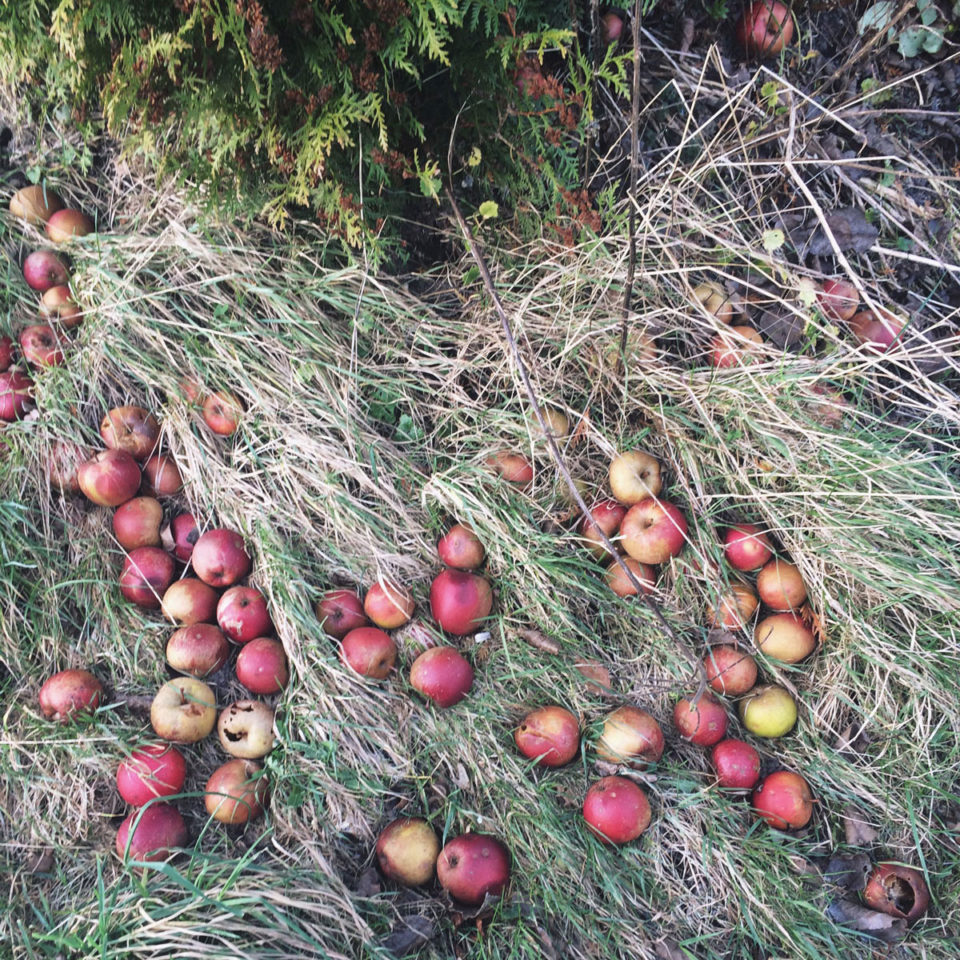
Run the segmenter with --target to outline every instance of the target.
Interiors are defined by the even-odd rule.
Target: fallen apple
[[[65,285],[57,285],[45,291],[42,296],[39,307],[40,318],[68,329],[78,326],[83,319],[83,311],[73,299],[69,286]]]
[[[774,738],[786,735],[794,726],[797,719],[797,704],[786,689],[778,685],[769,684],[754,687],[737,705],[741,721],[750,733],[766,738]]]
[[[78,467],[77,476],[80,489],[90,501],[100,506],[117,507],[131,499],[137,494],[141,480],[141,473],[139,465],[130,454],[122,450],[109,449],[98,453]]]
[[[600,24],[601,30],[601,34],[604,44],[608,46],[619,42],[623,33],[624,21],[617,13],[608,10],[601,18]]]
[[[606,583],[617,596],[624,598],[638,595],[638,591],[628,578],[619,561],[613,560],[607,568],[605,574]],[[641,563],[631,557],[626,557],[621,560],[630,570],[636,580],[640,583],[643,593],[652,595],[656,589],[655,585],[656,573],[652,565]]]
[[[262,695],[271,695],[279,692],[286,686],[289,678],[289,671],[283,646],[279,641],[266,637],[260,637],[245,643],[238,655],[236,663],[236,678],[252,693]]]
[[[813,796],[809,785],[803,777],[790,771],[783,770],[768,775],[753,792],[752,801],[754,812],[770,826],[780,830],[799,829],[807,825],[811,818],[813,810]]]
[[[919,870],[902,864],[891,862],[882,862],[877,864],[867,880],[863,895],[865,901],[870,908],[898,918],[905,919],[910,925],[922,916],[928,909],[930,900],[929,889],[923,875]]]
[[[239,533],[223,528],[216,528],[203,533],[196,541],[191,556],[191,562],[196,576],[212,587],[220,588],[231,586],[250,573],[251,560],[245,549],[243,537]]]
[[[34,225],[48,221],[51,216],[63,206],[62,200],[56,192],[44,185],[38,184],[23,187],[14,194],[10,201],[10,211],[13,216]]]
[[[541,406],[541,413],[547,429],[554,438],[560,439],[567,436],[570,427],[569,418],[561,411],[551,406]],[[537,436],[544,437],[545,433],[534,413],[530,412],[529,420]]]
[[[138,547],[125,556],[119,581],[121,592],[125,599],[144,609],[156,609],[160,607],[163,596],[173,582],[176,573],[174,559],[160,547]]]
[[[645,792],[633,781],[621,776],[607,776],[593,783],[587,792],[583,805],[583,816],[591,833],[605,844],[616,845],[628,843],[640,836],[651,823],[651,810]]]
[[[135,497],[118,507],[113,515],[112,524],[114,535],[117,541],[124,550],[129,552],[141,547],[159,547],[161,543],[160,529],[163,521],[163,509],[159,502],[151,497]]]
[[[186,763],[182,753],[170,743],[153,743],[135,749],[119,763],[116,776],[117,789],[123,800],[132,806],[142,806],[155,798],[175,795],[182,790],[186,776]]]
[[[341,640],[340,651],[341,661],[362,676],[378,680],[386,678],[394,667],[397,655],[396,645],[389,635],[376,627],[361,627],[351,631]]]
[[[216,618],[217,605],[219,598],[217,592],[207,584],[196,578],[181,578],[171,583],[162,596],[161,609],[164,617],[172,623],[188,626],[200,623],[213,623]]]
[[[233,825],[243,824],[256,819],[261,815],[268,799],[268,784],[259,765],[249,760],[237,758],[227,762],[214,771],[205,787],[205,808],[209,816],[222,823]]]
[[[209,623],[196,623],[177,630],[169,638],[166,648],[166,659],[171,668],[179,672],[202,678],[220,669],[229,659],[230,648],[227,640],[217,626]]]
[[[31,253],[27,256],[23,264],[23,273],[28,286],[37,291],[43,293],[53,287],[67,284],[69,276],[67,267],[64,263],[54,252],[47,250],[39,250]]]
[[[452,568],[469,571],[477,568],[483,563],[485,556],[485,548],[471,528],[465,524],[457,523],[449,529],[436,545],[441,562]]]
[[[194,547],[200,535],[199,527],[193,515],[188,513],[182,513],[173,518],[170,525],[170,532],[174,545],[174,553],[177,559],[184,563],[190,561]]]
[[[0,373],[0,420],[10,422],[21,418],[32,406],[34,381],[18,370],[15,369]]]
[[[642,770],[660,760],[664,747],[664,739],[662,729],[654,717],[644,710],[628,705],[624,705],[614,710],[605,718],[601,734],[596,745],[597,757],[609,763],[627,765],[635,769]]]
[[[708,602],[706,608],[706,617],[708,625],[729,630],[742,630],[752,618],[758,606],[758,598],[752,588],[745,584],[735,583],[730,586],[730,592],[721,595],[716,606]]]
[[[538,708],[528,713],[514,732],[514,738],[517,748],[527,759],[536,760],[538,765],[546,767],[558,767],[570,762],[579,752],[580,741],[579,722],[571,712],[559,706],[551,705]]]
[[[751,571],[759,569],[769,561],[772,555],[772,547],[768,536],[758,525],[747,523],[739,523],[730,526],[723,535],[724,554],[727,561],[735,569],[741,571]]]
[[[600,531],[606,535],[607,539],[613,540],[620,528],[622,521],[626,514],[626,508],[616,500],[608,499],[599,502],[590,508],[590,517],[583,517],[580,524],[580,533],[591,553],[599,559],[609,554],[602,541]]]
[[[107,448],[124,451],[138,461],[143,462],[151,455],[159,440],[161,428],[159,423],[153,415],[143,408],[135,405],[128,405],[111,409],[103,418],[100,425],[100,434]]]
[[[728,723],[726,711],[720,702],[709,693],[703,693],[696,704],[687,698],[679,700],[675,706],[673,715],[674,723],[681,736],[690,742],[700,746],[712,746],[725,737]]]
[[[260,591],[248,586],[234,586],[227,590],[220,598],[216,608],[216,620],[224,634],[236,643],[243,644],[260,637],[266,637],[273,633],[274,628],[267,606],[266,600]]]
[[[760,777],[761,763],[759,753],[749,744],[739,739],[724,739],[715,745],[711,752],[711,762],[716,772],[718,785],[725,789],[751,790],[755,787]]]
[[[500,896],[510,879],[510,853],[506,846],[497,838],[487,835],[470,833],[456,837],[445,845],[439,855],[436,866],[438,881],[453,899],[467,906],[477,907],[484,903],[486,898]]]
[[[856,287],[848,281],[841,279],[827,279],[820,287],[817,293],[817,302],[824,316],[831,320],[838,321],[849,321],[858,310],[860,300],[859,292]]]
[[[439,842],[433,829],[424,819],[401,817],[391,822],[378,836],[375,849],[378,863],[383,874],[388,878],[406,886],[419,886],[429,883],[434,875],[440,850]]]
[[[92,233],[95,229],[93,221],[79,210],[63,209],[53,213],[46,222],[46,231],[51,241],[55,243],[64,243],[74,237],[82,237]]]
[[[703,665],[708,683],[713,690],[719,693],[735,697],[745,694],[755,686],[758,671],[755,659],[745,651],[729,645],[721,645],[710,648],[703,661]]]
[[[499,452],[487,460],[487,464],[490,468],[507,482],[524,489],[532,482],[534,473],[533,468],[528,460],[522,454],[506,452]]]
[[[473,686],[474,672],[469,662],[454,648],[447,646],[438,646],[429,649],[420,654],[411,666],[410,675],[411,686],[420,693],[430,699],[438,706],[444,708],[454,705],[462,700]]]
[[[457,636],[463,636],[475,632],[483,627],[484,621],[492,613],[493,595],[489,582],[479,575],[458,570],[446,569],[436,576],[431,584],[430,595],[431,611],[434,619],[444,632]]]
[[[316,606],[316,613],[326,634],[336,639],[341,639],[352,630],[368,625],[369,621],[364,611],[363,604],[355,591],[344,589],[336,589],[324,594]]]
[[[745,7],[735,29],[736,42],[748,56],[760,59],[778,56],[793,38],[794,26],[790,10],[786,5],[778,0],[752,0]]]
[[[271,751],[274,743],[273,727],[274,713],[272,709],[262,702],[254,700],[242,700],[236,702],[222,711],[218,723],[218,733],[221,745],[225,752],[232,756],[245,759],[259,759]]]
[[[631,507],[624,518],[620,530],[621,543],[627,554],[642,563],[659,564],[678,555],[683,549],[688,529],[687,521],[680,509],[671,503],[653,498],[647,498]]]
[[[0,372],[8,370],[13,363],[14,357],[14,351],[13,342],[9,336],[2,336],[0,339]]]
[[[722,324],[729,325],[732,321],[734,313],[732,298],[721,285],[714,281],[706,281],[695,287],[692,292],[693,300],[709,315],[713,317]]]
[[[769,561],[760,571],[757,577],[757,591],[762,601],[774,611],[783,612],[799,608],[807,598],[807,590],[797,566],[776,558]]]
[[[883,308],[876,310],[865,310],[857,313],[849,320],[849,326],[855,337],[865,348],[875,353],[884,353],[900,338],[908,323],[908,319]]]
[[[243,412],[241,402],[232,394],[225,391],[218,391],[206,397],[202,406],[202,415],[208,427],[216,434],[222,436],[232,435],[238,428]]]
[[[183,486],[183,479],[175,460],[172,456],[164,454],[156,454],[149,457],[143,465],[142,489],[145,494],[155,497],[168,497],[179,493]]]
[[[132,811],[122,823],[116,836],[116,851],[121,860],[131,860],[139,862],[154,862],[167,860],[176,849],[186,846],[189,836],[186,824],[178,810],[170,804],[155,803]]]
[[[754,635],[755,646],[767,656],[788,663],[796,663],[806,658],[816,648],[816,638],[800,617],[790,611],[769,616],[757,624]]]
[[[712,339],[711,363],[715,367],[721,369],[748,364],[759,357],[764,340],[755,329],[748,326],[731,326]]]
[[[652,497],[656,497],[662,486],[660,463],[654,456],[639,450],[632,450],[618,454],[611,463],[609,470],[609,481],[611,490],[616,500],[623,504],[632,505]]]
[[[26,327],[21,331],[19,340],[24,360],[31,366],[35,368],[42,368],[61,365],[65,361],[60,339],[49,325],[39,324]]]
[[[387,580],[381,580],[371,586],[364,599],[363,609],[367,617],[377,626],[386,630],[399,628],[410,620],[415,610],[415,603],[412,593],[407,589]]]
[[[167,741],[191,743],[201,740],[212,731],[217,719],[215,695],[209,686],[194,677],[182,677],[166,681],[154,698],[150,710],[151,723],[156,734]]]
[[[57,673],[48,678],[39,690],[38,699],[41,711],[46,719],[66,723],[76,718],[91,715],[102,703],[104,693],[102,683],[89,671],[77,669],[68,669]]]

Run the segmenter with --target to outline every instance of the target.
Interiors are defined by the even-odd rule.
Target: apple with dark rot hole
[[[928,910],[930,897],[928,887],[923,875],[919,870],[905,865],[892,862],[881,862],[874,868],[867,881],[863,895],[865,901],[870,908],[907,921],[908,925],[921,917]]]

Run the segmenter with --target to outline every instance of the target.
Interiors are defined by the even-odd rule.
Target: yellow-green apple
[[[754,640],[755,646],[767,656],[789,663],[796,663],[804,659],[814,650],[816,643],[814,635],[801,618],[791,612],[773,614],[760,621],[755,629]]]
[[[779,685],[769,684],[755,687],[738,703],[738,710],[741,721],[750,733],[766,738],[774,738],[782,736],[792,729],[797,719],[797,704],[788,691]]]
[[[45,291],[42,296],[39,306],[39,316],[46,321],[68,329],[75,327],[82,321],[83,312],[79,306],[73,299],[69,286],[65,285],[57,285]]]
[[[118,507],[135,496],[140,486],[141,474],[139,465],[130,454],[122,450],[109,449],[97,453],[89,460],[79,465],[77,473],[78,485],[86,497],[99,506]]]
[[[237,758],[222,764],[210,777],[205,788],[205,808],[209,816],[222,823],[233,825],[243,824],[256,819],[261,815],[268,799],[268,783],[262,772],[260,765],[249,760]]]
[[[373,679],[383,679],[387,677],[395,665],[397,654],[396,644],[388,634],[376,627],[360,627],[349,632],[340,642],[340,657],[342,662],[361,675]]]
[[[161,543],[160,531],[163,518],[163,509],[159,502],[151,497],[136,497],[119,506],[113,515],[112,524],[114,535],[121,547],[128,552],[146,546],[160,547]]]
[[[116,776],[117,789],[123,800],[132,806],[141,806],[158,797],[167,797],[179,793],[183,788],[186,775],[186,763],[182,753],[174,746],[168,743],[151,743],[134,750],[119,763]]]
[[[165,454],[156,454],[149,457],[143,465],[142,489],[145,494],[156,497],[166,497],[176,495],[183,488],[183,479],[175,460],[172,456]]]
[[[237,643],[244,644],[257,638],[269,636],[273,631],[273,624],[267,606],[266,600],[260,591],[248,586],[234,586],[227,590],[220,598],[216,608],[216,619],[220,628],[227,637]]]
[[[477,568],[483,563],[485,556],[485,548],[471,528],[465,524],[457,523],[451,527],[438,542],[437,549],[441,561],[448,566],[462,570],[473,570]]]
[[[632,780],[619,776],[607,776],[593,783],[586,793],[583,805],[583,816],[590,832],[605,844],[616,845],[628,843],[640,836],[649,826],[651,819],[651,810],[645,792]]]
[[[160,607],[163,596],[174,580],[175,574],[175,563],[172,557],[161,548],[153,547],[138,547],[125,556],[119,582],[122,595],[129,601],[145,609],[156,609]]]
[[[0,420],[10,422],[22,418],[27,411],[32,407],[33,390],[34,384],[32,379],[17,369],[14,369],[0,373]]]
[[[751,571],[759,569],[767,563],[772,555],[772,547],[768,536],[758,525],[747,523],[739,523],[731,526],[724,532],[723,541],[725,558],[730,565],[740,571]]]
[[[35,225],[46,222],[54,213],[62,208],[63,204],[61,199],[57,193],[45,185],[37,184],[23,187],[14,194],[10,201],[10,212],[14,217]]]
[[[67,284],[69,276],[67,266],[55,253],[49,250],[38,250],[29,254],[23,262],[23,272],[25,280],[30,287],[38,292],[43,293],[53,287]]]
[[[41,711],[46,719],[64,723],[79,717],[92,714],[101,704],[103,697],[103,687],[99,680],[87,670],[69,669],[57,673],[48,678],[39,690],[38,699]]]
[[[220,669],[229,659],[229,644],[219,628],[210,623],[197,623],[179,629],[172,634],[167,643],[166,650],[166,659],[172,670],[202,678]]]
[[[639,450],[632,450],[618,454],[611,463],[609,470],[609,483],[614,497],[623,504],[632,505],[651,497],[656,497],[662,486],[659,461],[651,455]]]
[[[79,210],[69,209],[62,209],[53,213],[46,222],[46,231],[51,241],[55,243],[63,243],[74,237],[83,237],[93,232],[95,228],[93,221]]]
[[[590,508],[590,516],[582,519],[580,525],[580,535],[586,542],[588,548],[597,558],[603,558],[608,552],[601,539],[600,530],[611,540],[616,536],[626,512],[626,508],[616,500],[608,499],[599,502]]]
[[[768,775],[755,789],[752,796],[752,806],[757,816],[766,821],[769,826],[782,830],[803,828],[811,820],[814,802],[812,792],[808,783],[802,776],[793,772],[782,770]]]
[[[710,626],[733,630],[744,629],[745,625],[753,616],[758,606],[758,597],[751,587],[745,584],[735,583],[730,586],[729,594],[724,591],[716,605],[708,602],[706,609],[706,619]]]
[[[35,368],[40,368],[60,365],[65,361],[60,339],[50,326],[43,324],[26,326],[21,332],[19,340],[23,357],[28,364]]]
[[[835,321],[847,321],[857,312],[860,300],[859,292],[853,284],[843,279],[827,279],[819,288],[817,292],[817,302],[824,316]]]
[[[187,844],[189,835],[186,824],[178,810],[170,804],[155,803],[135,810],[128,815],[119,828],[116,839],[116,852],[121,859],[142,862],[166,861],[176,849]]]
[[[218,588],[231,586],[248,574],[251,568],[251,560],[245,549],[243,537],[238,533],[222,528],[216,528],[203,533],[197,540],[192,551],[191,560],[195,574],[208,585]]]
[[[721,369],[750,363],[759,356],[764,340],[755,329],[748,326],[731,326],[712,339],[711,362],[713,366]]]
[[[616,595],[624,598],[638,595],[638,591],[630,581],[622,568],[620,563],[615,560],[608,565],[605,574],[606,583]],[[656,572],[651,565],[639,562],[631,557],[625,557],[621,560],[630,570],[634,577],[639,582],[644,593],[649,595],[655,593],[655,586]]]
[[[747,693],[755,685],[757,677],[757,665],[755,659],[745,651],[731,645],[719,645],[709,649],[703,661],[703,665],[708,683],[713,690],[719,693],[735,697]]]
[[[173,518],[170,525],[170,532],[174,545],[173,550],[177,559],[184,563],[188,562],[192,556],[193,549],[200,535],[199,527],[193,515],[188,513],[181,513]]]
[[[930,897],[928,887],[923,875],[919,870],[906,865],[892,862],[882,862],[877,864],[869,876],[863,894],[865,902],[872,909],[905,920],[911,924],[922,916],[928,910]]]
[[[399,628],[409,621],[415,609],[415,603],[412,593],[407,589],[387,580],[381,580],[371,586],[364,599],[363,609],[367,617],[377,626],[386,630]]]
[[[326,634],[336,639],[341,639],[352,630],[368,625],[369,621],[364,611],[363,604],[355,591],[344,589],[337,589],[325,593],[316,606],[316,613]]]
[[[734,311],[732,299],[720,284],[713,281],[705,281],[692,290],[693,300],[710,315],[714,317],[721,323],[729,325],[733,319]]]
[[[723,788],[745,790],[752,790],[756,785],[760,776],[761,763],[759,755],[755,748],[744,741],[736,739],[724,739],[713,747],[711,753],[711,762],[716,772],[718,785]]]
[[[487,897],[498,897],[510,880],[510,853],[506,846],[497,838],[487,835],[470,833],[459,836],[447,843],[440,852],[436,866],[438,879],[441,885],[453,899],[467,906],[480,906]]]
[[[193,677],[180,677],[168,681],[160,688],[151,705],[151,723],[156,734],[165,740],[184,743],[192,743],[201,740],[211,732],[217,720],[215,695],[208,685]]]
[[[627,765],[637,769],[645,769],[659,760],[663,753],[664,741],[662,730],[656,719],[644,710],[628,705],[624,705],[614,710],[605,718],[601,734],[596,745],[597,756],[602,760],[610,763]]]
[[[571,761],[579,752],[580,737],[578,720],[571,712],[557,705],[551,705],[538,708],[528,713],[514,732],[515,745],[524,756],[545,767],[559,767]]]
[[[445,708],[460,702],[467,694],[472,686],[474,675],[473,669],[468,661],[454,648],[447,646],[438,646],[426,650],[416,658],[410,669],[410,682],[415,690],[432,700],[436,705]]]
[[[274,713],[272,709],[262,702],[254,700],[242,700],[234,703],[221,712],[218,722],[218,734],[222,748],[231,756],[247,759],[259,759],[271,751],[274,743],[273,729]]]
[[[782,612],[799,608],[807,598],[807,591],[801,574],[796,566],[786,561],[774,558],[761,569],[757,577],[757,592],[764,603],[774,611]]]
[[[219,597],[216,591],[207,584],[196,578],[181,578],[172,583],[162,596],[161,607],[164,617],[172,623],[189,626],[200,623],[211,623],[215,621]]]
[[[880,307],[877,311],[865,310],[857,313],[849,320],[849,326],[855,337],[864,347],[875,353],[884,353],[899,339],[908,322],[907,318]]]
[[[49,481],[52,487],[57,487],[64,493],[76,493],[80,492],[78,473],[79,466],[89,458],[90,454],[89,450],[71,441],[63,440],[57,440],[50,446],[50,456],[47,464]]]
[[[487,466],[500,476],[506,481],[521,488],[525,488],[532,482],[534,473],[532,465],[522,454],[502,451],[487,459]]]
[[[224,391],[218,391],[207,396],[202,405],[202,415],[208,427],[215,433],[221,436],[230,436],[237,430],[243,411],[240,401],[231,393]]]
[[[679,700],[675,706],[673,716],[675,726],[683,738],[699,746],[712,746],[725,737],[728,721],[726,712],[721,703],[709,693],[703,693],[696,704],[686,698]]]
[[[626,553],[642,563],[659,564],[678,555],[682,551],[686,538],[688,527],[686,519],[681,510],[674,504],[651,497],[641,501],[629,509],[620,527],[621,543]]]
[[[436,576],[431,584],[430,595],[431,611],[434,619],[444,632],[457,636],[462,636],[479,630],[492,610],[493,596],[489,581],[476,574],[458,570],[446,569]]]
[[[125,451],[141,463],[150,456],[156,446],[160,436],[160,425],[156,418],[144,408],[134,405],[127,405],[110,410],[103,418],[100,425],[100,434],[108,449]]]
[[[781,0],[752,0],[745,6],[735,29],[736,42],[746,55],[759,59],[778,56],[793,38],[794,26],[790,10]]]
[[[563,412],[553,407],[543,406],[541,412],[548,431],[556,438],[565,438],[569,431],[569,419]],[[531,413],[530,418],[532,424],[538,435],[544,437],[544,432],[534,414]]]
[[[14,353],[13,342],[9,336],[2,336],[0,339],[0,371],[5,371],[9,369],[13,362],[14,358]]]
[[[440,850],[439,842],[433,828],[423,819],[402,817],[391,822],[378,836],[375,849],[380,869],[387,878],[407,886],[419,886],[430,882],[434,875]]]
[[[285,687],[289,678],[287,661],[281,642],[267,637],[260,637],[245,643],[239,652],[236,663],[236,673],[238,681],[254,694],[269,695],[277,693]]]

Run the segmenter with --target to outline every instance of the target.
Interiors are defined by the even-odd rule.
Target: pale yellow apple
[[[376,852],[380,868],[387,877],[408,886],[427,884],[433,877],[440,848],[436,834],[427,822],[418,818],[399,818],[388,825],[380,834],[376,843]]]
[[[232,756],[244,759],[259,759],[271,751],[274,741],[273,730],[274,712],[263,702],[252,700],[242,700],[236,702],[221,712],[218,724],[218,732],[222,748]]]
[[[741,721],[750,732],[765,738],[774,738],[782,736],[792,729],[797,719],[797,708],[796,703],[788,691],[781,686],[770,684],[756,687],[741,700],[738,708]]]
[[[151,723],[158,736],[170,741],[187,743],[199,741],[211,732],[216,721],[216,698],[211,688],[199,680],[191,677],[180,677],[169,681],[160,688],[151,705]]]
[[[622,452],[612,461],[609,470],[609,480],[612,493],[617,500],[625,504],[634,504],[659,493],[661,489],[660,464],[656,457],[639,450]]]

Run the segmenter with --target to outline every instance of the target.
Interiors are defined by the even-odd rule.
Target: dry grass
[[[801,567],[826,639],[814,660],[792,669],[765,662],[763,672],[795,687],[803,707],[796,732],[763,748],[770,762],[803,771],[821,800],[811,829],[797,838],[757,828],[742,802],[713,787],[703,752],[677,741],[669,721],[673,701],[694,683],[684,657],[638,608],[613,600],[574,537],[562,486],[531,421],[497,324],[467,260],[409,285],[322,266],[308,227],[294,242],[196,224],[177,197],[117,166],[105,186],[56,178],[80,206],[106,206],[106,230],[75,250],[75,286],[90,311],[66,366],[38,377],[39,417],[4,430],[10,449],[0,466],[2,722],[0,829],[8,908],[0,922],[15,957],[348,957],[384,955],[378,944],[403,915],[424,914],[439,925],[423,956],[853,957],[876,949],[824,918],[829,895],[796,861],[847,852],[840,809],[853,803],[879,832],[868,853],[919,863],[930,878],[935,908],[910,936],[903,955],[954,956],[960,879],[957,678],[960,673],[960,497],[957,484],[957,249],[896,248],[913,230],[898,191],[874,192],[816,154],[824,116],[806,117],[799,92],[784,93],[789,111],[770,116],[757,80],[735,91],[678,70],[663,157],[645,171],[637,195],[640,255],[633,330],[646,325],[661,345],[657,360],[631,359],[620,373],[607,355],[617,342],[627,245],[615,234],[568,249],[496,250],[490,225],[485,245],[542,400],[567,412],[575,428],[563,451],[573,474],[601,491],[612,452],[640,445],[665,463],[669,496],[685,505],[693,533],[684,557],[661,570],[657,593],[670,620],[699,653],[705,638],[702,608],[717,582],[697,574],[685,558],[719,559],[718,530],[736,518],[762,523]],[[49,492],[43,463],[55,435],[93,444],[102,411],[127,400],[154,408],[188,481],[182,503],[203,518],[242,529],[255,553],[254,582],[267,593],[294,675],[278,706],[280,745],[267,762],[274,798],[268,819],[237,835],[205,822],[196,797],[220,752],[212,742],[190,750],[189,810],[195,855],[141,873],[121,867],[111,852],[121,804],[111,783],[118,756],[147,729],[127,697],[151,695],[165,675],[162,652],[168,629],[119,600],[108,513]],[[329,583],[364,585],[386,575],[411,584],[424,611],[436,539],[451,516],[472,523],[486,544],[498,598],[489,640],[463,643],[479,668],[472,697],[448,712],[425,708],[400,674],[383,685],[360,684],[343,670],[311,607]],[[622,850],[605,850],[581,829],[578,806],[594,773],[589,738],[582,762],[549,774],[531,770],[514,752],[510,731],[528,707],[558,701],[581,715],[590,734],[612,701],[591,693],[572,665],[584,656],[612,667],[617,696],[653,711],[668,732],[668,750],[649,784],[656,819],[644,839]],[[399,809],[427,812],[445,836],[473,828],[502,835],[515,856],[515,885],[490,926],[454,928],[433,896],[372,890],[362,879],[378,829]],[[791,209],[816,218],[838,204],[868,205],[882,232],[872,251],[845,259],[867,298],[900,303],[915,317],[905,340],[882,358],[866,353],[801,298],[819,270],[762,241],[789,197]],[[802,324],[800,344],[747,367],[718,373],[704,363],[717,322],[690,306],[690,288],[706,278],[759,294]],[[34,694],[52,670],[89,665],[110,685],[112,705],[90,727],[53,729],[38,717]],[[216,439],[176,391],[184,374],[241,395],[248,412],[235,439]],[[35,301],[16,276],[15,257],[40,239],[5,220],[3,238],[12,263],[2,286],[12,330],[26,322]],[[947,218],[959,211],[956,183],[913,160],[890,159],[895,184],[920,185]],[[538,466],[532,489],[522,494],[491,476],[483,462],[499,448],[522,449]],[[895,288],[904,257],[934,259],[909,291]],[[838,387],[849,403],[826,425],[816,386]],[[560,645],[556,658],[522,643],[518,632],[535,625]],[[52,848],[51,871],[30,873],[31,855]]]

